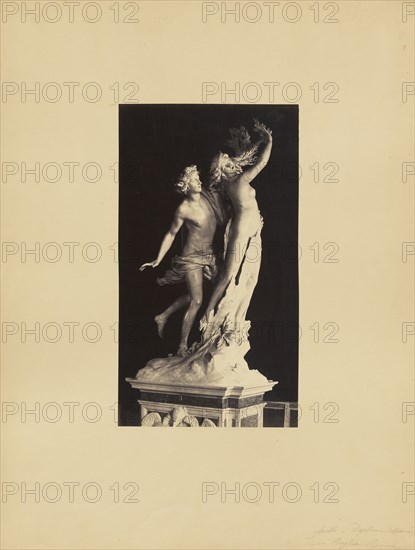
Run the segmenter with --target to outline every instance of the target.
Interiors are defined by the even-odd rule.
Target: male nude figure
[[[173,221],[161,244],[157,257],[154,261],[143,264],[140,268],[141,272],[147,267],[154,267],[158,266],[171,246],[178,232],[183,225],[187,228],[188,237],[183,249],[181,256],[175,256],[172,261],[172,268],[168,270],[163,278],[156,279],[159,285],[180,283],[186,281],[188,293],[176,299],[174,303],[164,311],[155,317],[159,335],[163,338],[163,330],[170,315],[180,309],[187,306],[182,325],[181,336],[177,354],[184,357],[188,350],[188,337],[198,311],[202,305],[203,295],[203,278],[212,279],[218,274],[217,259],[212,247],[213,240],[218,223],[225,224],[226,216],[218,194],[205,191],[202,187],[197,168],[194,164],[186,168],[175,185],[176,191],[185,195],[185,199],[176,210]]]

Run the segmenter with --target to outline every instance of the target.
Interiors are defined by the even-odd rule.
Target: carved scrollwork
[[[186,416],[183,420],[180,426],[187,427],[199,427],[199,424],[197,418],[193,416]]]
[[[162,425],[162,420],[160,414],[156,412],[150,412],[143,418],[141,422],[141,426],[148,427],[158,427]]]
[[[151,412],[144,416],[140,424],[145,427],[217,427],[210,419],[205,418],[200,426],[196,417],[189,414],[185,406],[179,406],[173,408],[171,412],[165,415],[163,420],[158,412]]]
[[[214,422],[207,418],[205,418],[202,423],[201,426],[202,427],[217,427],[214,423]]]
[[[188,416],[188,412],[185,406],[179,406],[178,407],[174,407],[174,408],[171,414],[172,420],[173,421],[172,426],[175,427],[179,427],[182,422],[184,418]]]

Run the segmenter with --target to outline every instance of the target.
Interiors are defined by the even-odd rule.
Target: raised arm
[[[163,239],[156,259],[151,262],[148,262],[141,265],[140,270],[141,272],[147,267],[151,267],[153,268],[158,266],[170,248],[178,232],[182,226],[184,222],[184,218],[183,218],[181,209],[180,207],[176,210],[173,221],[169,229],[165,235]]]
[[[262,151],[259,155],[257,161],[253,166],[248,168],[243,174],[240,178],[242,182],[250,183],[267,164],[269,160],[271,154],[272,146],[272,131],[263,124],[259,123],[256,120],[255,125],[255,130],[261,134],[261,136],[265,142],[265,146]]]

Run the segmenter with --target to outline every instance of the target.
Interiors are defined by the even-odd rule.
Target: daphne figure
[[[263,124],[255,121],[254,130],[259,133],[265,145],[257,158],[258,145],[236,157],[231,157],[227,154],[219,153],[213,160],[211,166],[211,185],[220,186],[229,197],[233,206],[234,213],[228,227],[226,254],[223,271],[220,279],[213,292],[205,314],[201,323],[201,327],[205,334],[204,338],[208,338],[207,332],[211,333],[226,320],[229,325],[234,325],[232,331],[238,330],[243,332],[243,324],[248,306],[258,279],[261,255],[261,237],[262,219],[255,196],[256,192],[250,184],[257,175],[267,164],[270,157],[272,146],[272,131]]]

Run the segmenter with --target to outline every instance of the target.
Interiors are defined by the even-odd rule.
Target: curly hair
[[[175,191],[181,194],[187,194],[189,187],[189,183],[191,176],[191,174],[195,172],[199,174],[198,170],[196,165],[192,165],[185,168],[181,173],[178,179],[174,185]]]
[[[214,187],[218,185],[219,184],[221,180],[223,175],[221,167],[223,153],[219,152],[213,159],[211,163],[210,170],[210,187]]]
[[[229,157],[236,166],[236,175],[243,173],[243,167],[255,164],[259,147],[259,143],[252,145],[251,138],[249,133],[243,125],[238,128],[230,128],[230,138],[226,143],[234,152],[234,157],[220,152],[213,158],[210,169],[210,182],[209,186],[218,188],[222,180],[226,180],[227,177],[223,167]]]
[[[212,159],[210,170],[210,187],[217,187],[222,180],[226,179],[226,175],[223,170],[223,165],[227,158],[230,158],[236,166],[236,174],[240,175],[243,171],[243,167],[254,164],[257,158],[258,147],[255,146],[235,157],[229,157],[229,155],[220,152]]]

